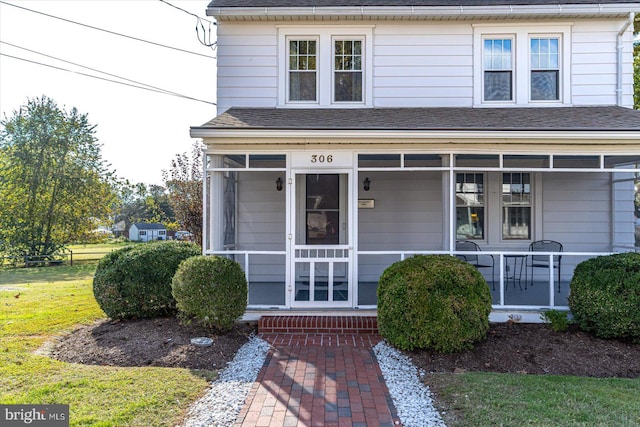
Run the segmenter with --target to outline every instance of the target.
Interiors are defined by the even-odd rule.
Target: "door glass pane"
[[[340,243],[339,238],[340,208],[340,180],[338,174],[317,174],[306,176],[306,207],[305,211],[306,229],[306,244],[311,245],[336,245]]]
[[[310,301],[310,286],[309,263],[301,262],[297,262],[295,268],[296,272],[295,277],[295,295],[294,297],[295,301]]]
[[[319,262],[315,262],[315,270],[314,293],[313,301],[322,301],[326,302],[329,301],[329,263]]]
[[[334,262],[333,265],[334,270],[333,273],[333,301],[349,301],[349,290],[347,274],[347,262]]]

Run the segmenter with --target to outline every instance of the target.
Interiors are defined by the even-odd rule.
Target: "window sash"
[[[484,240],[485,236],[485,194],[484,175],[481,173],[456,173],[456,238],[459,240],[463,239],[470,240]]]
[[[513,38],[485,38],[483,41],[483,51],[484,101],[513,101],[513,48],[514,42]]]
[[[304,39],[289,39],[288,48],[289,48],[288,57],[288,97],[289,101],[317,101],[317,41]]]
[[[501,192],[502,204],[502,236],[503,240],[531,240],[532,208],[531,173],[502,173],[502,188]]]
[[[359,39],[339,39],[334,41],[333,45],[334,81],[334,102],[363,102],[363,86],[364,82],[363,67],[363,41]]]
[[[560,67],[559,63],[560,55],[559,49],[560,41],[558,37],[538,37],[530,39],[530,84],[531,100],[547,100],[556,101],[560,99],[559,88],[559,75]]]

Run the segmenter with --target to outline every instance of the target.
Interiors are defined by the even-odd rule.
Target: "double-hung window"
[[[530,65],[531,69],[530,80],[531,100],[536,101],[556,101],[560,99],[559,86],[560,71],[559,64],[559,39],[556,37],[536,37],[530,39]]]
[[[531,207],[531,177],[530,173],[503,173],[502,180],[502,238],[505,240],[526,240],[531,239],[532,210]]]
[[[288,45],[288,101],[317,101],[317,40],[296,40],[290,39]]]
[[[485,196],[484,175],[481,173],[456,173],[456,238],[459,240],[472,239],[483,240],[485,237],[484,231],[485,227]]]
[[[486,38],[483,42],[483,57],[484,101],[513,101],[513,85],[514,81],[513,72],[513,38]]]
[[[334,102],[363,102],[363,63],[362,40],[334,40]]]
[[[543,104],[559,105],[571,103],[571,85],[569,79],[571,72],[571,54],[572,38],[571,27],[568,23],[548,24],[510,24],[504,25],[479,23],[473,25],[474,31],[474,61],[473,96],[475,105],[510,106],[527,106]]]
[[[308,108],[311,104],[325,108],[355,108],[373,105],[373,44],[373,25],[362,24],[347,27],[341,26],[319,25],[315,26],[283,25],[278,26],[278,105],[296,108]]]

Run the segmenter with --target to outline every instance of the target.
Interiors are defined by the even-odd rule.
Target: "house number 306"
[[[332,163],[333,159],[333,155],[311,155],[311,163]]]

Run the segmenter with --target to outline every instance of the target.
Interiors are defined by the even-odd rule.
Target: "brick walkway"
[[[399,426],[400,422],[371,347],[382,339],[367,328],[364,333],[337,333],[262,332],[262,338],[274,345],[236,421],[235,427],[262,426],[268,427],[319,426],[368,426]]]

